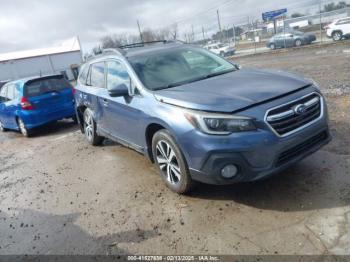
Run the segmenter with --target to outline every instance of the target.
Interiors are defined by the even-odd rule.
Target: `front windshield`
[[[151,90],[158,90],[177,86],[196,81],[237,70],[236,66],[210,52],[203,49],[191,48],[175,48],[155,53],[140,55],[136,55],[128,58],[130,63],[138,76],[143,83],[145,87]]]

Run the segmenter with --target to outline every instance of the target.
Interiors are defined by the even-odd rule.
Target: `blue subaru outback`
[[[51,75],[43,77],[32,77],[9,82],[2,87],[0,91],[0,131],[6,131],[7,129],[18,130],[25,136],[29,136],[33,133],[33,129],[48,123],[65,118],[71,118],[76,119],[74,104],[74,90],[71,84],[61,75]]]
[[[178,193],[188,192],[196,181],[219,185],[258,180],[279,172],[316,151],[330,141],[325,100],[316,84],[311,80],[288,73],[249,69],[242,69],[237,65],[201,48],[191,45],[165,41],[151,44],[134,44],[111,50],[106,50],[100,55],[94,57],[83,65],[76,88],[76,111],[81,128],[89,143],[93,145],[100,145],[104,138],[109,138],[144,154],[156,164],[163,180],[170,189]]]

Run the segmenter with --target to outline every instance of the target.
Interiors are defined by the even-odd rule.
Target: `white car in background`
[[[347,18],[338,19],[334,21],[330,24],[325,27],[326,31],[328,37],[333,38],[334,41],[338,41],[344,38],[349,38],[350,36],[350,17],[345,17]]]
[[[236,50],[235,48],[227,44],[218,43],[214,43],[214,44],[205,45],[204,48],[214,53],[223,57],[228,56],[234,55]]]

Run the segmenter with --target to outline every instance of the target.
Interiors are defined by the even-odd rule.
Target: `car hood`
[[[310,85],[310,81],[298,76],[284,72],[276,71],[259,70],[249,69],[242,69],[230,73],[195,82],[172,88],[160,90],[154,92],[155,97],[158,101],[186,108],[198,110],[218,112],[231,112],[289,93],[304,87]]]

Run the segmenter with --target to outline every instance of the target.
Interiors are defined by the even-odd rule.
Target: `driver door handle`
[[[102,101],[103,106],[108,107],[109,103],[107,99],[105,98],[103,98]]]

